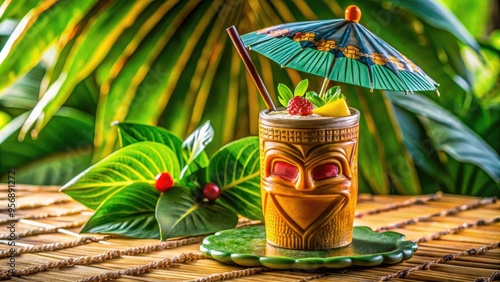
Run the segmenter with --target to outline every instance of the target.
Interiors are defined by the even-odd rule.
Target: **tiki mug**
[[[262,207],[264,216],[267,242],[272,245],[284,248],[306,250],[318,250],[335,248],[345,246],[351,243],[355,207],[357,198],[358,182],[357,167],[359,111],[351,108],[351,116],[339,118],[322,117],[316,118],[309,117],[290,119],[276,115],[266,110],[260,112],[259,127],[261,171],[261,187]]]

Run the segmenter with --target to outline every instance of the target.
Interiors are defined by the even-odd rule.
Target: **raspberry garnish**
[[[314,107],[312,103],[308,101],[305,97],[300,96],[296,96],[289,100],[287,108],[288,112],[292,115],[297,115],[306,116],[312,114]]]

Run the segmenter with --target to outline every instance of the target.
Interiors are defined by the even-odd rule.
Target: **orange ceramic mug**
[[[351,243],[355,207],[357,198],[358,182],[357,167],[358,145],[359,111],[350,107],[351,115],[339,118],[323,117],[318,118],[300,117],[286,118],[268,110],[261,110],[259,120],[260,157],[261,163],[261,187],[262,207],[264,215],[267,242],[274,246],[292,249],[309,250],[321,250],[345,246]]]

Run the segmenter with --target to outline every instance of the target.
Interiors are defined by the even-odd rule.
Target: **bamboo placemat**
[[[379,231],[392,230],[406,235],[407,239],[418,243],[419,249],[411,259],[395,265],[385,265],[368,268],[353,267],[339,270],[291,271],[275,270],[262,267],[250,268],[226,265],[204,257],[199,251],[199,245],[204,236],[200,236],[162,242],[158,240],[131,239],[115,236],[95,234],[78,234],[79,229],[93,212],[58,191],[58,187],[16,186],[16,210],[14,218],[9,218],[7,187],[4,183],[0,187],[0,280],[25,281],[100,281],[117,279],[121,281],[220,281],[232,279],[238,281],[487,281],[500,280],[500,205],[495,198],[480,198],[437,193],[432,195],[412,196],[382,196],[360,195],[358,202],[355,225],[363,225]],[[9,246],[10,232],[8,228],[15,224],[15,247]],[[261,222],[241,219],[239,226],[255,225]],[[12,276],[9,264],[14,254],[16,274]]]

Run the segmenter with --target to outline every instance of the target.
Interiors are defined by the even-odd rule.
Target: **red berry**
[[[155,187],[159,192],[164,192],[171,188],[173,186],[174,182],[174,181],[171,175],[167,172],[164,172],[157,174],[156,178]]]
[[[215,184],[213,183],[208,183],[204,185],[203,190],[203,195],[209,200],[213,201],[217,199],[220,196],[221,192],[220,188]]]
[[[290,114],[293,115],[297,115],[306,116],[312,114],[314,107],[312,103],[308,101],[305,97],[299,96],[294,96],[288,103],[287,109]]]

